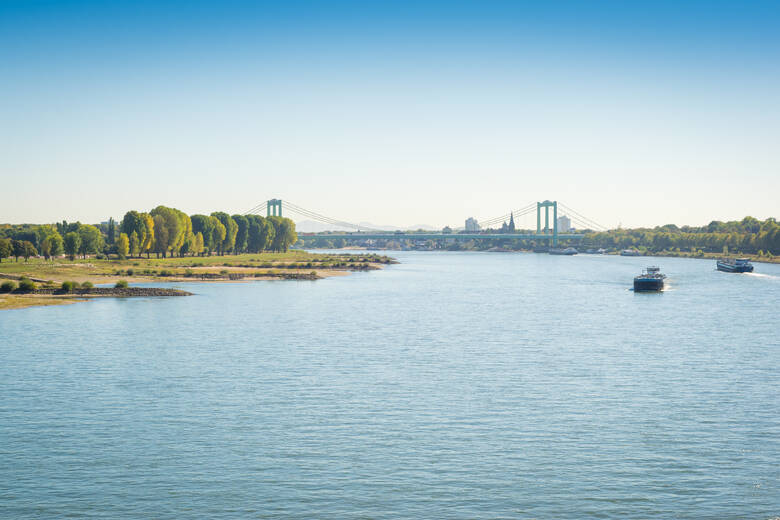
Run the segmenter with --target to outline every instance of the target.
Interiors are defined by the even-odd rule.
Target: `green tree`
[[[275,230],[275,234],[272,242],[271,249],[276,252],[286,252],[290,246],[294,244],[297,240],[297,235],[294,222],[290,219],[276,216],[273,216],[266,219],[272,223]]]
[[[146,223],[141,213],[133,210],[127,212],[124,216],[120,228],[122,233],[125,233],[129,238],[133,232],[136,232],[138,238],[141,240],[145,237]]]
[[[24,241],[20,240],[12,240],[12,255],[15,257],[15,261],[18,262],[20,257],[24,257]]]
[[[165,219],[162,215],[156,215],[153,217],[155,229],[155,238],[152,250],[156,253],[158,258],[159,258],[161,254],[165,257],[169,241],[168,230]]]
[[[130,255],[135,256],[139,256],[141,252],[141,244],[136,231],[133,231],[128,238],[128,246]]]
[[[115,235],[116,231],[116,227],[114,219],[111,216],[108,223],[107,240],[108,244],[114,244],[116,237]]]
[[[59,233],[55,232],[44,239],[41,244],[41,253],[47,260],[53,257],[60,256],[63,252],[63,240]]]
[[[117,253],[120,259],[124,259],[128,255],[130,248],[130,241],[126,233],[121,233],[116,241],[116,245]]]
[[[247,251],[249,228],[249,221],[244,215],[233,215],[231,218],[236,222],[238,228],[235,240],[234,251],[236,254],[242,253]]]
[[[250,223],[249,228],[248,249],[250,252],[257,253],[270,249],[275,235],[275,229],[273,225],[268,219],[254,215],[248,215],[247,218]]]
[[[183,252],[188,252],[193,245],[194,236],[192,228],[192,223],[190,217],[182,211],[174,208],[173,210],[176,214],[178,220],[182,231],[180,236],[177,242],[174,246],[174,250],[179,252],[180,257]]]
[[[214,212],[210,215],[217,218],[224,227],[226,231],[219,249],[220,254],[224,254],[226,252],[230,252],[234,249],[236,238],[238,231],[238,225],[227,213],[221,212]]]
[[[139,254],[145,252],[148,258],[154,244],[155,236],[154,219],[149,213],[142,213],[141,216],[144,222],[145,235],[143,237],[139,237]]]
[[[214,229],[214,218],[206,215],[197,214],[191,216],[192,227],[193,231],[196,235],[200,233],[203,240],[203,247],[200,252],[206,251],[210,254],[214,249],[214,245],[212,240]]]
[[[0,238],[0,261],[1,263],[3,258],[7,258],[11,256],[13,252],[13,249],[11,240],[6,238]]]
[[[78,233],[81,238],[81,244],[78,252],[85,258],[89,254],[95,254],[102,250],[103,246],[103,240],[101,232],[95,226],[89,225],[83,225],[79,228]]]
[[[163,206],[158,206],[149,213],[154,218],[155,241],[155,252],[162,254],[164,258],[169,251],[172,254],[180,249],[187,237],[187,224],[190,220],[188,216],[177,210]],[[191,231],[191,222],[190,224],[190,233]]]
[[[195,235],[193,251],[192,250],[193,254],[201,255],[204,249],[204,238],[202,232],[199,232]]]
[[[32,242],[24,240],[26,241],[21,241],[21,256],[24,256],[26,263],[32,255],[37,257],[38,253]]]
[[[81,245],[81,238],[79,234],[74,231],[66,233],[63,242],[65,252],[71,260],[75,259],[75,255],[79,252]]]
[[[226,237],[226,227],[222,223],[217,217],[211,216],[212,229],[212,233],[211,242],[215,251],[220,252]]]

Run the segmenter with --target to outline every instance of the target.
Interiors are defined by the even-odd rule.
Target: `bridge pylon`
[[[267,216],[277,216],[282,217],[282,199],[272,199],[267,201]]]
[[[537,228],[536,235],[547,235],[550,233],[549,218],[549,208],[553,207],[553,247],[557,246],[558,237],[557,218],[557,201],[552,201],[546,200],[542,202],[537,202]],[[541,209],[544,208],[545,218],[545,225],[543,233],[541,227]]]

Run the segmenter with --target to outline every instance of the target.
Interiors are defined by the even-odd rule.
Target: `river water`
[[[264,282],[179,285],[197,296],[165,299],[107,299],[71,305],[0,312],[0,518],[90,517],[109,518],[567,518],[770,519],[780,514],[780,265],[756,264],[756,275],[717,273],[711,260],[652,258],[670,278],[664,294],[633,294],[630,281],[652,259],[592,256],[560,257],[530,254],[398,252],[399,266],[312,282]]]

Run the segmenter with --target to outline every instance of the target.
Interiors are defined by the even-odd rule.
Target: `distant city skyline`
[[[508,2],[226,2],[175,1],[118,3],[77,1],[45,2],[10,1],[0,4],[0,178],[3,196],[0,223],[101,222],[132,209],[147,211],[162,203],[190,214],[223,211],[240,214],[266,199],[280,198],[340,220],[406,227],[417,225],[463,227],[466,217],[491,218],[543,199],[559,200],[605,226],[703,225],[713,220],[780,217],[780,153],[780,4],[772,2],[536,3]]]

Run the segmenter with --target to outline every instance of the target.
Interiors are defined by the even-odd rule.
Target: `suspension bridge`
[[[333,218],[302,207],[289,201],[278,199],[269,199],[245,212],[244,215],[283,216],[283,206],[287,217],[291,214],[329,226],[333,226],[333,230],[313,233],[301,233],[305,236],[352,239],[383,239],[394,240],[407,238],[416,240],[445,239],[479,240],[490,239],[516,239],[545,241],[553,246],[557,246],[559,240],[571,240],[578,241],[584,239],[584,232],[559,232],[558,225],[559,208],[579,228],[600,231],[606,231],[605,227],[560,202],[547,200],[530,204],[500,216],[478,220],[478,229],[470,231],[400,231],[374,228]],[[514,231],[506,225],[518,218],[532,214],[536,211],[536,231]]]

